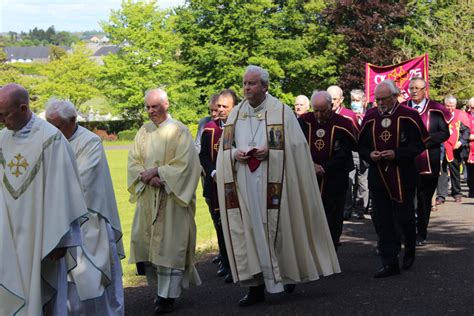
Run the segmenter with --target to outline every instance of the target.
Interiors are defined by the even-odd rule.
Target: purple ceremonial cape
[[[351,110],[344,107],[345,106],[341,106],[334,112],[350,120],[352,123],[354,127],[356,132],[358,133],[360,129],[360,126],[358,120],[357,114]]]
[[[355,145],[357,141],[356,132],[351,121],[340,115],[333,112],[327,122],[321,125],[316,119],[314,113],[310,112],[301,116],[301,118],[308,126],[308,131],[305,136],[308,142],[313,162],[319,164],[330,159],[334,151],[336,138],[335,136],[337,131],[340,131],[347,134],[353,141],[353,145]],[[323,194],[325,185],[325,176],[321,181],[320,188],[321,194]]]
[[[223,128],[219,126],[220,120],[217,120],[208,122],[204,127],[203,133],[209,133],[211,137],[210,136],[211,142],[211,146],[209,146],[211,161],[216,164],[217,159],[217,155],[219,147],[219,143],[221,136],[223,132]],[[212,184],[212,202],[215,207],[214,211],[219,212],[218,194],[217,189],[217,185],[214,181]]]
[[[362,123],[361,134],[365,129],[369,129],[373,144],[374,150],[378,151],[391,150],[395,150],[400,146],[402,134],[402,122],[414,125],[419,131],[422,141],[426,143],[429,137],[429,135],[417,111],[401,105],[397,103],[393,108],[390,114],[381,114],[378,108],[373,108],[368,111]],[[403,198],[402,181],[400,177],[400,169],[399,165],[390,161],[382,160],[377,161],[377,168],[379,175],[383,182],[392,200],[399,202],[403,202]]]
[[[453,117],[452,113],[448,110],[442,105],[438,103],[433,100],[428,100],[423,111],[419,114],[428,132],[430,131],[430,115],[435,112],[440,113],[447,125],[452,121]],[[431,174],[432,170],[429,157],[429,152],[426,148],[421,154],[417,156],[415,160],[417,168],[420,174],[427,175]],[[406,102],[401,103],[402,106],[406,106],[411,108],[411,100]]]

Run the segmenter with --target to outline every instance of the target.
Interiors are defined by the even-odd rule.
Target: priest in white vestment
[[[73,255],[77,261],[77,268],[69,272],[68,299],[68,315],[112,315],[116,316],[124,314],[124,303],[122,279],[122,272],[120,260],[125,257],[123,248],[121,227],[110,173],[107,161],[100,137],[83,127],[76,124],[77,112],[72,102],[52,99],[47,103],[45,116],[47,120],[61,131],[69,142],[75,155],[80,176],[81,183],[88,210],[88,216],[81,222],[81,231],[83,242],[83,246],[76,249]]]
[[[74,268],[68,262],[67,248],[79,246],[82,242],[79,227],[79,219],[88,212],[80,185],[79,176],[73,153],[67,141],[55,127],[30,112],[28,92],[21,86],[11,83],[0,89],[0,122],[6,126],[0,133],[0,223],[0,257],[2,261],[0,265],[0,315],[36,316],[41,315],[67,315],[67,271]]]
[[[130,253],[130,263],[136,263],[138,267],[142,267],[150,285],[158,284],[155,312],[162,313],[173,311],[175,298],[180,297],[182,288],[186,288],[190,284],[200,284],[200,280],[194,265],[196,237],[195,212],[195,193],[201,170],[199,159],[190,133],[187,127],[178,121],[171,118],[167,111],[169,104],[166,92],[161,89],[152,89],[145,94],[145,103],[148,115],[152,122],[143,125],[137,133],[134,144],[129,153],[128,168],[128,189],[131,195],[130,201],[137,203],[132,229]]]
[[[267,71],[257,66],[249,66],[243,78],[243,87],[245,100],[233,109],[226,123],[219,148],[217,167],[217,179],[221,217],[229,260],[234,281],[249,288],[248,294],[239,301],[239,306],[248,306],[264,301],[264,288],[270,293],[285,292],[292,293],[296,283],[317,280],[321,274],[325,276],[341,272],[328,227],[320,195],[309,148],[293,113],[290,108],[268,93],[269,76]]]

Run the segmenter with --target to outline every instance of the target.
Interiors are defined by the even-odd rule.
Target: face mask
[[[362,111],[362,102],[358,102],[352,101],[351,104],[351,108],[354,112],[359,113],[363,112]]]

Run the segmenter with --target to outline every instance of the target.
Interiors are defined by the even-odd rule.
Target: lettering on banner
[[[421,68],[414,68],[409,71],[409,78],[410,80],[415,77],[422,77],[422,75]]]
[[[375,84],[379,84],[380,83],[386,79],[386,74],[382,74],[380,75],[376,75],[374,79]]]

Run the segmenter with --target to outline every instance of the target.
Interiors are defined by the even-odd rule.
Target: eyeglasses
[[[423,90],[427,87],[425,86],[423,87],[409,87],[409,90],[412,91],[418,91]]]
[[[375,98],[375,99],[377,103],[382,103],[380,102],[384,103],[384,102],[389,100],[394,96],[390,95],[388,96],[379,98]]]

